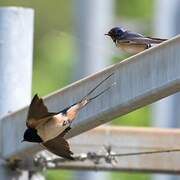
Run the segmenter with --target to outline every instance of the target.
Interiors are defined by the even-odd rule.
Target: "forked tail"
[[[60,111],[61,113],[66,114],[66,115],[68,118],[71,123],[76,117],[78,112],[90,102],[106,92],[107,91],[113,86],[116,84],[114,83],[112,84],[102,91],[96,95],[92,97],[89,96],[104,82],[114,74],[115,73],[112,73],[98,84],[91,90],[87,93],[88,94],[81,99],[81,100],[74,104],[69,107],[66,108],[62,111]]]
[[[92,97],[89,97],[96,89],[108,79],[115,73],[113,73],[108,76],[94,87],[93,89],[88,92],[86,96],[85,96],[80,100],[78,104],[80,105],[80,109],[87,105],[87,104],[98,97],[103,94],[115,85],[115,83],[112,84],[102,91],[96,95]]]

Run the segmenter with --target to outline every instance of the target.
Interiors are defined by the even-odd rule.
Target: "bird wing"
[[[163,39],[159,39],[144,37],[133,37],[135,38],[130,38],[131,43],[132,42],[144,44],[158,44],[164,42],[162,41],[166,41]]]
[[[169,40],[167,39],[159,38],[149,37],[145,37],[150,39],[153,40],[161,42]]]
[[[70,151],[70,148],[68,142],[60,135],[58,136],[57,137],[53,139],[42,143],[42,144],[46,149],[55,154],[64,158],[71,160],[75,159],[71,156],[73,153],[74,152]]]
[[[52,113],[48,112],[48,110],[46,106],[44,104],[43,100],[40,98],[39,98],[37,94],[33,97],[33,98],[29,107],[27,119],[26,123],[27,127],[31,128],[35,128],[40,123],[43,121],[46,121],[54,115],[58,113]]]
[[[142,35],[138,33],[130,31],[126,31],[122,40],[120,39],[119,41],[123,43],[127,43],[128,41],[133,43],[146,44],[157,44],[167,40],[167,39],[154,38],[150,37],[145,37]]]

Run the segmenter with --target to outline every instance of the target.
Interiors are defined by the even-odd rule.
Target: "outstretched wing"
[[[44,104],[43,100],[40,98],[39,98],[37,94],[33,97],[33,98],[29,107],[27,119],[26,123],[27,127],[31,128],[35,128],[37,125],[43,121],[47,121],[47,119],[48,119],[54,115],[58,113],[52,113],[48,112],[48,110],[46,106]]]
[[[42,144],[46,149],[55,154],[59,156],[70,160],[74,160],[75,159],[71,156],[73,153],[74,152],[70,151],[70,148],[68,142],[60,135],[58,136],[57,137],[53,139],[42,143]]]

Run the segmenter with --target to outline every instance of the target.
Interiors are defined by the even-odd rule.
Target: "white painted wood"
[[[16,111],[21,108],[25,106],[30,102],[31,98],[31,90],[32,68],[32,63],[33,29],[33,10],[28,8],[2,7],[0,10],[0,83],[0,118],[9,113]],[[8,148],[10,149],[14,149],[13,144],[10,139],[14,138],[10,136],[16,136],[16,122],[14,125],[10,120],[11,127],[7,129],[2,129],[4,128],[0,124],[0,129],[4,131],[3,140],[4,141],[0,140],[0,152],[2,158],[2,150],[6,152],[8,150],[6,145],[9,141],[11,144]],[[23,173],[23,176],[19,173],[10,170],[6,167],[5,162],[0,164],[0,179],[4,179],[8,180],[13,179],[22,179],[24,180],[28,178],[26,173]],[[12,133],[13,130],[15,134]]]
[[[0,9],[0,24],[1,22],[0,31],[0,81],[0,118],[7,114],[15,111],[29,104],[31,97],[32,68],[32,63],[33,41],[33,10],[27,8],[5,7]]]

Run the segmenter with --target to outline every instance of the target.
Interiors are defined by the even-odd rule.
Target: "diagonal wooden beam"
[[[135,56],[133,56],[124,61],[111,66],[91,76],[74,83],[63,89],[52,94],[45,98],[45,102],[49,108],[50,111],[58,111],[80,99],[84,95],[94,86],[103,79],[113,72],[115,73],[112,79],[103,85],[102,89],[116,81],[116,86],[90,104],[82,110],[77,119],[73,124],[72,129],[66,138],[70,138],[88,130],[112,120],[114,118],[128,113],[134,110],[149,104],[169,95],[176,93],[180,90],[180,53],[179,48],[180,40],[180,36],[179,36],[156,47],[150,49]],[[0,141],[1,147],[0,151],[2,157],[10,157],[18,154],[21,156],[25,153],[31,154],[38,149],[39,146],[26,143],[20,143],[25,127],[25,121],[28,107],[8,115],[4,117],[0,120]]]

